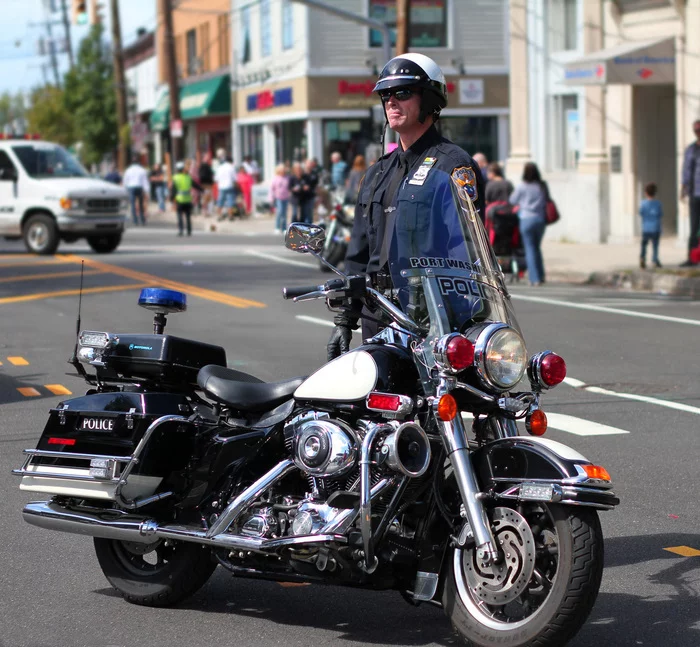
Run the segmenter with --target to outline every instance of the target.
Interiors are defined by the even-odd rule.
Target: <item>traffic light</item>
[[[84,25],[88,23],[88,11],[87,0],[72,0],[72,24],[77,25]]]

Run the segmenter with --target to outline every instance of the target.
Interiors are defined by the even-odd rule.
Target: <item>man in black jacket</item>
[[[466,152],[440,135],[434,125],[447,102],[447,89],[444,74],[433,60],[421,54],[409,53],[394,58],[386,64],[374,88],[381,98],[388,126],[400,135],[400,145],[396,150],[384,156],[368,170],[361,184],[356,209],[352,236],[346,257],[346,269],[349,274],[369,274],[373,286],[381,291],[391,289],[391,281],[387,270],[388,240],[385,245],[385,232],[394,220],[398,195],[422,202],[421,194],[432,190],[424,183],[432,169],[438,169],[449,173],[457,183],[465,189],[483,220],[484,214],[484,185],[480,168]],[[328,344],[328,360],[332,359],[349,349],[352,333],[362,315],[361,304],[353,304],[334,318],[336,326]],[[362,319],[363,339],[371,337],[378,332],[378,324],[368,319]]]

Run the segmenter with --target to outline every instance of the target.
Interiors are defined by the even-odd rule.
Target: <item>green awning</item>
[[[169,92],[167,89],[162,92],[154,110],[152,111],[149,119],[150,125],[150,129],[153,131],[159,131],[164,130],[168,127],[169,121]]]
[[[193,83],[180,88],[180,103],[181,119],[190,120],[210,116],[231,114],[231,106],[230,79],[229,74]],[[169,124],[169,93],[166,89],[161,95],[155,109],[151,114],[150,119],[151,130],[165,130]]]
[[[208,116],[231,114],[231,95],[229,87],[229,75],[224,75],[180,87],[180,107],[182,120],[195,119]]]

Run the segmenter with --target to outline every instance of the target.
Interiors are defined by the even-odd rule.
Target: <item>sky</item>
[[[53,82],[54,78],[49,56],[38,56],[38,40],[47,36],[46,21],[50,15],[55,23],[51,27],[54,38],[65,39],[61,11],[50,14],[46,9],[47,4],[60,7],[62,0],[0,0],[2,16],[0,35],[0,94],[6,91],[13,93],[20,91],[27,92],[44,81],[43,64],[48,81]],[[156,22],[156,0],[117,0],[119,7],[123,47],[135,41],[137,28],[155,29]],[[87,33],[88,27],[70,25],[74,56],[77,52],[80,39]],[[112,33],[108,15],[111,0],[97,0],[103,7],[101,12],[107,20],[105,25],[107,37]],[[64,73],[68,68],[68,54],[57,54],[59,72]],[[71,0],[65,0],[70,15]]]

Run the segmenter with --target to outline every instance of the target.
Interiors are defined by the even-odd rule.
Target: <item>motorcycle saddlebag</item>
[[[64,401],[52,410],[36,449],[26,451],[29,455],[22,469],[15,472],[22,476],[21,490],[80,498],[115,500],[115,490],[121,475],[132,460],[137,446],[152,422],[165,415],[179,415],[187,417],[192,411],[187,400],[183,395],[164,393],[113,392],[92,394]],[[148,497],[159,491],[177,489],[189,461],[196,452],[197,427],[188,421],[175,420],[156,428],[132,467],[121,493],[128,499]]]

